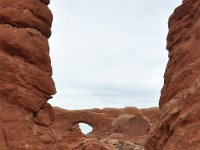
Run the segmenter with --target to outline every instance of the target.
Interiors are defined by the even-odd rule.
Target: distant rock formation
[[[159,109],[157,108],[141,109],[141,110],[134,107],[127,107],[123,109],[110,108],[98,109],[77,110],[71,111],[58,108],[54,108],[56,112],[56,118],[51,128],[55,136],[58,141],[62,145],[68,144],[69,148],[76,150],[82,150],[86,148],[89,150],[119,150],[120,148],[125,150],[129,148],[133,150],[137,149],[138,150],[143,150],[144,144],[145,139],[151,127],[158,121],[159,115]],[[93,131],[85,136],[80,130],[78,123],[85,123],[93,127]]]
[[[51,34],[52,15],[46,4],[48,4],[49,0],[1,0],[0,3],[0,150],[44,150],[44,148],[51,149],[57,149],[56,144],[56,140],[49,127],[54,119],[55,114],[53,108],[47,102],[56,91],[55,88],[54,83],[51,77],[52,73],[50,62],[48,40]]]
[[[169,52],[169,59],[164,77],[164,86],[161,93],[160,104],[161,113],[161,117],[159,122],[155,128],[151,131],[150,135],[147,140],[146,145],[146,150],[199,150],[200,148],[200,80],[200,12],[200,0],[183,0],[182,5],[175,9],[173,14],[169,20],[169,33],[167,39],[167,48]]]

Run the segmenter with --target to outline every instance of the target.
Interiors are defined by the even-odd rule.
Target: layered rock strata
[[[146,150],[199,150],[200,148],[200,100],[199,102],[200,96],[200,50],[199,52],[200,46],[200,1],[198,0],[183,0],[182,5],[176,8],[169,20],[169,33],[167,39],[167,48],[169,52],[169,59],[164,77],[164,86],[161,93],[160,103],[161,115],[160,121],[157,125],[152,131],[150,135],[147,140],[146,146]]]
[[[51,77],[52,72],[49,55],[48,39],[51,34],[52,15],[46,4],[50,2],[47,0],[1,0],[0,3],[0,150],[26,150],[24,149],[32,150],[44,150],[44,148],[53,149],[58,149],[54,135],[49,127],[54,119],[55,114],[53,109],[47,102],[55,92],[55,88],[54,83]]]

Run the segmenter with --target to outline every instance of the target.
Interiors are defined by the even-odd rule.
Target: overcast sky
[[[166,38],[168,30],[167,23],[169,16],[173,11],[181,2],[181,0],[126,0],[55,0],[51,2],[50,7],[54,15],[54,20],[52,30],[53,33],[50,39],[51,56],[53,69],[53,77],[56,84],[57,93],[50,102],[53,105],[68,109],[81,109],[99,107],[99,108],[108,107],[116,107],[135,106],[141,108],[145,107],[158,106],[160,91],[163,85],[163,75],[167,61]]]

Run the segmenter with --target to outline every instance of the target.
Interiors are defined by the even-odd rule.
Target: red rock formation
[[[51,128],[53,133],[60,144],[60,145],[64,145],[68,143],[70,148],[77,150],[81,150],[88,147],[88,150],[94,150],[120,149],[120,143],[122,147],[129,147],[132,143],[132,148],[138,147],[138,150],[142,149],[146,135],[147,135],[152,124],[149,122],[154,122],[149,119],[156,120],[159,115],[158,108],[144,109],[140,110],[136,108],[132,107],[128,107],[123,109],[110,108],[100,109],[77,110],[71,111],[58,108],[54,108],[56,112],[56,118]],[[77,123],[85,123],[93,127],[92,132],[85,136],[80,130]],[[145,115],[143,114],[143,110],[147,114]],[[139,143],[137,144],[133,143]]]
[[[48,4],[49,0],[1,0],[0,3],[0,150],[23,150],[27,149],[32,150],[44,150],[44,148],[53,149],[58,149],[55,138],[51,131],[50,126],[54,118],[55,113],[51,106],[47,102],[51,95],[55,94],[55,88],[54,83],[51,77],[52,71],[50,63],[49,52],[48,39],[51,34],[52,15],[46,4]]]
[[[199,123],[200,116],[200,93],[199,95],[200,87],[200,60],[199,62],[200,54],[200,23],[199,25],[200,17],[200,0],[184,0],[182,5],[175,9],[174,13],[169,20],[169,32],[167,40],[167,48],[169,51],[169,59],[166,70],[164,78],[164,86],[161,93],[160,103],[161,115],[160,121],[151,133],[147,141],[146,146],[146,150],[200,150],[200,121]]]

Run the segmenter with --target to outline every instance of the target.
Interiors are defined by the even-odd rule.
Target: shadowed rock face
[[[200,4],[200,0],[184,0],[182,5],[176,8],[169,20],[169,33],[167,39],[167,48],[169,51],[169,59],[164,77],[165,80],[161,95],[160,101],[161,117],[159,122],[155,128],[151,133],[147,141],[146,146],[146,150],[189,150],[199,150],[200,146],[200,121],[199,123],[200,115],[200,47]]]
[[[54,119],[55,112],[47,102],[51,95],[56,93],[54,83],[51,77],[52,72],[49,55],[48,39],[51,34],[52,15],[46,4],[50,2],[47,0],[1,0],[0,3],[0,150],[23,150],[27,149],[32,150],[44,150],[44,147],[50,149],[56,149],[57,147],[56,141],[49,127]]]

